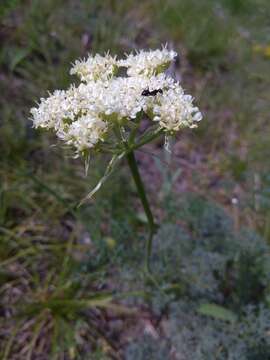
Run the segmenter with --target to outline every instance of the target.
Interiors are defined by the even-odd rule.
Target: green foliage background
[[[270,71],[269,0],[148,0],[144,1],[84,0],[9,0],[0,3],[0,303],[0,359],[159,359],[210,360],[215,359],[266,360],[270,359],[269,260],[270,223],[269,130]],[[155,278],[146,280],[141,270],[146,231],[145,221],[126,167],[122,166],[90,203],[78,209],[76,205],[103,174],[107,159],[100,156],[91,160],[89,176],[84,178],[84,163],[72,158],[69,150],[60,146],[53,147],[56,141],[52,135],[32,130],[28,111],[40,97],[57,88],[66,88],[73,79],[68,74],[71,62],[92,52],[108,51],[121,55],[130,50],[157,47],[166,43],[180,53],[180,59],[174,70],[187,91],[193,94],[204,115],[204,120],[196,131],[181,134],[175,145],[176,156],[169,157],[158,144],[147,150],[157,153],[150,168],[141,161],[141,168],[160,227],[154,241],[153,268]],[[151,320],[152,332],[135,330],[144,322],[143,311]],[[155,175],[149,180],[148,175],[152,170]]]

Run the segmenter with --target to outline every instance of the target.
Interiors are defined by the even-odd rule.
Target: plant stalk
[[[152,241],[155,230],[155,225],[153,215],[151,211],[149,203],[147,199],[145,190],[139,171],[136,160],[134,154],[134,153],[131,149],[126,155],[128,163],[129,166],[136,186],[137,190],[139,196],[145,212],[148,221],[149,233],[146,246],[146,258],[145,262],[146,270],[149,274],[150,270],[150,261],[152,250]]]

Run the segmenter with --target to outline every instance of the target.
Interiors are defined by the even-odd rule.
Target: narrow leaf
[[[82,199],[78,206],[79,207],[88,200],[92,198],[95,193],[99,190],[104,183],[109,177],[111,175],[117,164],[122,158],[125,154],[125,152],[123,152],[119,155],[114,155],[110,161],[107,167],[103,176],[99,181],[97,185],[96,185],[94,189],[92,189],[84,199]]]
[[[229,310],[219,305],[213,304],[203,304],[197,309],[198,313],[218,319],[230,322],[235,322],[237,318],[236,314]]]
[[[12,60],[10,64],[10,70],[13,71],[14,71],[17,66],[30,54],[30,50],[28,49],[23,49],[19,48],[14,52]]]

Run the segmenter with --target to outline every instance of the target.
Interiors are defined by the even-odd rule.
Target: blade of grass
[[[32,358],[33,353],[35,345],[39,336],[43,326],[46,320],[47,319],[44,319],[45,314],[43,312],[40,317],[41,317],[40,321],[36,323],[35,328],[34,326],[33,334],[34,334],[32,339],[29,345],[29,350],[26,357],[26,360],[31,360]]]
[[[17,334],[19,331],[21,324],[24,321],[18,321],[18,322],[13,330],[5,348],[2,360],[8,360],[10,359],[9,354],[10,356],[11,349]]]

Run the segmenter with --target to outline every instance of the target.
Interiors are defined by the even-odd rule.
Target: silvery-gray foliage
[[[136,342],[128,345],[125,355],[125,359],[130,360],[152,359],[155,360],[213,360],[269,360],[270,356],[270,339],[269,335],[270,323],[270,311],[265,307],[261,306],[257,309],[253,307],[247,307],[241,320],[231,323],[208,318],[197,314],[196,309],[196,304],[183,301],[179,301],[171,304],[170,309],[169,318],[162,327],[168,337],[165,340],[155,339],[150,336],[144,336]]]
[[[248,229],[241,229],[237,233],[233,230],[232,221],[226,213],[215,205],[199,200],[199,206],[193,198],[194,203],[181,210],[185,215],[185,224],[178,225],[167,223],[161,226],[154,240],[155,246],[152,261],[153,270],[162,290],[170,283],[172,287],[171,291],[154,291],[152,303],[155,310],[164,311],[167,315],[166,332],[171,349],[176,349],[177,359],[188,360],[270,360],[270,310],[264,305],[267,294],[267,285],[270,279],[269,247],[261,236]],[[233,322],[227,322],[198,314],[199,305],[206,303],[219,305],[234,312],[237,320]]]
[[[144,335],[141,339],[133,343],[132,343],[127,347],[124,358],[127,360],[144,360],[148,359],[159,360],[171,360],[171,350],[169,344],[166,340],[155,339],[148,335]]]
[[[230,323],[207,318],[199,315],[194,310],[194,306],[184,303],[178,302],[171,305],[171,314],[168,329],[172,343],[179,353],[183,355],[184,360],[256,360],[268,360],[270,357],[270,339],[269,335],[270,323],[270,313],[269,309],[263,306],[257,308],[249,306],[244,310],[244,314],[239,321]]]

